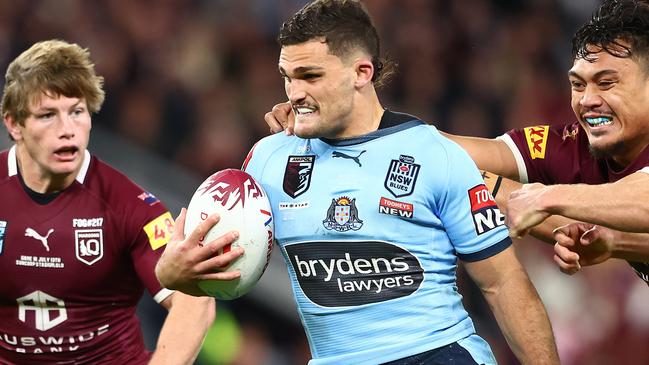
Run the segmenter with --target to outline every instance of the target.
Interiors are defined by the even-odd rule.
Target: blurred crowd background
[[[275,40],[279,24],[306,2],[295,0],[1,0],[0,5],[0,67],[4,71],[9,61],[36,41],[58,37],[89,48],[99,73],[104,76],[107,98],[103,110],[94,117],[94,125],[162,157],[167,164],[182,167],[203,178],[220,169],[238,167],[254,142],[269,133],[262,116],[276,103],[286,99],[277,69],[278,47]],[[569,89],[566,74],[571,64],[570,39],[577,27],[586,20],[599,4],[597,0],[364,0],[381,35],[385,54],[399,63],[395,78],[379,92],[385,107],[414,114],[448,132],[493,138],[514,127],[568,122],[574,119],[569,103]],[[649,290],[624,262],[612,262],[586,269],[572,277],[561,274],[552,262],[552,247],[530,238],[516,242],[517,248],[550,313],[563,364],[649,364],[649,309]],[[219,305],[219,315],[197,364],[263,365],[306,364],[310,355],[301,326],[294,318],[288,319],[266,310],[262,300],[243,299]],[[458,274],[461,290],[480,334],[490,342],[502,365],[516,364],[485,302],[460,267]],[[156,316],[144,315],[142,321],[150,342],[154,344]]]

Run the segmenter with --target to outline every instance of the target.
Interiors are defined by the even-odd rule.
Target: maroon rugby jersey
[[[542,125],[512,130],[499,138],[507,143],[516,158],[521,182],[538,182],[546,184],[571,184],[575,183],[600,184],[616,181],[649,165],[649,147],[644,149],[635,161],[622,170],[616,170],[608,160],[594,158],[589,150],[589,145],[586,133],[577,122],[566,125]],[[643,280],[649,284],[649,263],[629,262]]]
[[[144,191],[122,174],[86,152],[82,168],[75,182],[48,203],[40,204],[27,193],[17,172],[15,152],[13,148],[0,154],[0,364],[27,364],[31,363],[64,364],[145,364],[150,357],[144,346],[141,330],[135,314],[136,307],[145,286],[158,302],[171,293],[159,285],[154,273],[154,266],[169,238],[173,220],[166,207],[152,195]]]

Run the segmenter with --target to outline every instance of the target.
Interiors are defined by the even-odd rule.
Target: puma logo
[[[360,162],[360,157],[364,152],[365,154],[366,150],[361,151],[356,157],[345,154],[341,152],[335,151],[332,152],[332,158],[341,158],[350,159],[356,162],[359,166],[360,167],[362,167],[362,164]]]
[[[48,233],[44,237],[42,236],[32,228],[26,228],[25,232],[25,236],[28,237],[34,238],[40,241],[48,252],[50,251],[47,240],[50,235],[50,234],[54,232],[54,229],[49,229]]]

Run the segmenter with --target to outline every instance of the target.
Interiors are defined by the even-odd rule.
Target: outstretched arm
[[[481,290],[493,313],[505,338],[516,356],[522,364],[559,364],[559,359],[551,326],[545,309],[534,287],[528,278],[527,274],[515,255],[513,247],[510,247],[496,255],[484,260],[464,263],[468,273]]]
[[[649,174],[642,172],[636,172],[614,183],[595,185],[578,184],[570,185],[549,185],[535,184],[525,185],[522,189],[512,193],[509,203],[510,230],[520,235],[528,229],[551,215],[559,215],[579,221],[595,224],[626,232],[649,232],[649,204],[645,203],[649,200]]]
[[[487,187],[491,192],[499,207],[503,214],[508,214],[508,206],[510,194],[515,191],[521,188],[523,184],[494,174],[483,170],[482,175]],[[559,216],[552,216],[546,218],[537,225],[532,227],[529,233],[536,238],[547,243],[552,244],[556,243],[552,233],[557,228],[576,221],[565,217]],[[511,237],[519,237],[518,233],[510,231]],[[508,226],[511,223],[507,222]]]
[[[205,336],[215,317],[215,302],[213,298],[207,297],[193,297],[179,292],[175,292],[160,303],[167,309],[168,313],[158,338],[156,349],[149,365],[164,364],[193,364],[200,350]]]

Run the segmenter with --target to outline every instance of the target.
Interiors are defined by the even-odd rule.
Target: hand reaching
[[[521,189],[512,192],[507,203],[506,212],[508,225],[511,237],[520,238],[528,234],[531,228],[541,223],[551,215],[542,210],[540,205],[541,195],[545,192],[546,186],[538,182],[533,184],[524,184]]]
[[[615,236],[614,231],[604,227],[586,223],[572,223],[570,224],[556,228],[553,233],[556,243],[554,247],[555,253],[554,260],[558,265],[563,273],[571,275],[580,270],[581,266],[587,266],[597,264],[605,261],[610,258],[612,254]]]
[[[264,117],[266,122],[270,128],[271,133],[276,133],[285,130],[286,135],[293,135],[293,127],[295,122],[295,118],[290,102],[283,102],[285,103],[276,104],[272,109],[272,111],[266,113]]]

